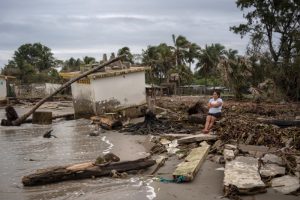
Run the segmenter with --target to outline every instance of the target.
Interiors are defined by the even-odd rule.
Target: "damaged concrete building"
[[[118,110],[142,105],[146,103],[145,78],[145,73],[146,67],[113,67],[107,67],[99,72],[90,75],[76,82],[71,85],[73,102],[76,117],[86,117],[94,115],[100,115],[106,113],[115,112],[118,108]],[[59,73],[63,78],[70,79],[79,76],[81,72],[71,72],[67,73]]]
[[[16,79],[15,77],[11,76],[0,75],[0,100],[6,100],[7,96],[9,96],[9,90],[8,90],[10,86],[10,82]]]

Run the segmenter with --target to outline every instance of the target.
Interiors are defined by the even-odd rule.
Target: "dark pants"
[[[221,116],[221,112],[217,112],[219,113],[208,113],[208,115],[214,116],[216,118],[220,118]]]

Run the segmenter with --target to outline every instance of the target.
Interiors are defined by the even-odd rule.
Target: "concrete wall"
[[[45,84],[45,94],[48,95],[49,95],[57,90],[61,85],[61,84],[46,83]]]
[[[100,114],[104,112],[109,112],[114,108],[118,106],[126,106],[137,105],[145,103],[146,99],[145,88],[145,73],[143,70],[142,72],[138,72],[126,74],[121,76],[108,77],[94,80],[91,80],[91,87],[94,92],[96,113]]]
[[[94,115],[94,95],[91,89],[91,85],[89,84],[83,84],[75,82],[71,86],[72,92],[73,104],[75,112],[75,116],[78,118],[80,117],[84,117]]]
[[[7,95],[7,93],[6,80],[5,79],[0,77],[0,100],[5,99]]]
[[[43,98],[47,96],[52,93],[61,86],[61,84],[43,83],[36,83],[32,84],[26,85],[21,85],[15,86],[14,91],[15,89],[16,96],[20,98]]]

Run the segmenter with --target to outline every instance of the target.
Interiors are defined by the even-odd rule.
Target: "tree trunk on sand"
[[[88,71],[77,77],[70,80],[66,83],[64,84],[54,92],[46,97],[42,99],[29,111],[16,120],[14,121],[12,121],[12,125],[16,126],[20,125],[36,110],[44,103],[52,97],[61,91],[68,87],[73,83],[91,74],[96,72],[100,69],[104,67],[121,59],[124,56],[119,56],[107,62],[92,69]]]
[[[133,170],[137,170],[147,168],[154,165],[157,161],[145,158],[141,158],[143,159],[139,159],[131,161],[127,161],[107,163],[96,165],[92,162],[89,162],[78,164],[66,166],[60,166],[43,169],[37,170],[36,173],[31,174],[22,178],[22,182],[24,186],[29,186],[42,185],[57,182],[68,180],[72,180],[90,178],[110,175],[112,170],[115,170],[120,173]]]

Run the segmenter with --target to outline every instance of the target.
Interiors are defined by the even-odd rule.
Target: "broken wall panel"
[[[224,179],[224,184],[225,190],[231,186],[233,185],[234,186],[238,188],[238,192],[242,194],[253,194],[257,193],[266,192],[266,187],[264,183],[261,179],[260,175],[258,172],[258,159],[252,157],[248,157],[238,156],[234,160],[226,162],[224,174],[225,174]]]

